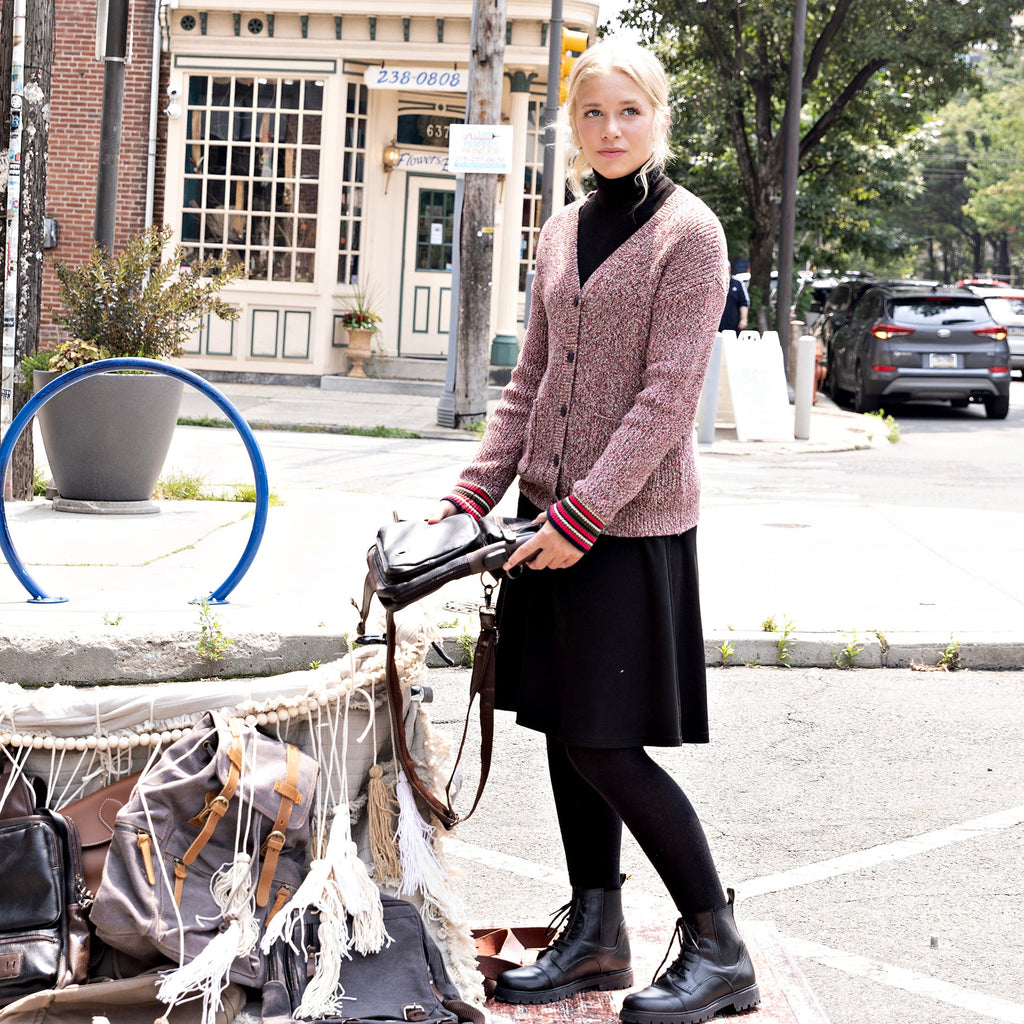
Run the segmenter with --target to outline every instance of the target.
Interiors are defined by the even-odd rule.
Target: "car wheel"
[[[993,419],[1006,419],[1009,409],[1009,395],[1005,396],[997,396],[985,398],[984,403],[987,417]]]
[[[880,402],[878,396],[867,394],[862,363],[858,363],[856,368],[855,377],[856,388],[854,394],[854,410],[858,413],[870,413],[878,410]]]

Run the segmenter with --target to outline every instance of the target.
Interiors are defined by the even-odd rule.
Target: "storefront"
[[[185,363],[200,372],[317,375],[344,371],[347,336],[338,319],[356,288],[368,294],[382,320],[377,342],[385,355],[441,361],[448,347],[456,181],[446,160],[449,127],[464,120],[472,5],[465,0],[437,6],[429,17],[343,7],[307,8],[308,13],[232,11],[228,6],[180,4],[162,12],[169,65],[164,219],[178,229],[188,257],[224,253],[248,266],[248,279],[229,290],[243,315],[232,325],[214,319],[191,344]],[[504,59],[502,122],[514,126],[513,172],[500,182],[495,224],[495,268],[492,321],[495,339],[521,336],[522,295],[538,231],[542,157],[539,123],[547,92],[548,12],[542,4],[509,4]],[[594,35],[597,3],[566,3],[563,23]]]

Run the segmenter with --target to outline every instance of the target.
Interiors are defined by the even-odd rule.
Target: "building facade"
[[[366,295],[382,318],[377,343],[381,354],[438,362],[448,353],[456,180],[448,165],[448,129],[464,120],[472,12],[471,0],[441,0],[427,13],[387,0],[373,9],[349,2],[241,9],[225,0],[180,0],[160,7],[133,5],[119,181],[118,239],[153,220],[171,224],[185,250],[185,261],[221,253],[247,266],[248,276],[224,293],[243,313],[234,324],[212,319],[192,341],[182,363],[205,375],[314,377],[345,372],[347,336],[340,315],[357,291]],[[550,11],[544,3],[510,0],[507,15],[501,121],[513,127],[512,172],[500,180],[495,226],[492,326],[496,341],[521,337],[523,293],[538,230],[543,152],[539,126],[546,95]],[[61,227],[55,256],[74,263],[88,251],[93,219],[87,134],[99,138],[95,85],[71,98],[82,64],[101,73],[91,34],[82,29],[88,4],[62,0],[58,13],[47,212]],[[595,36],[597,4],[567,0],[563,24]]]

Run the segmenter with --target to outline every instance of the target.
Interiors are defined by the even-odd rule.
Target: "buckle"
[[[402,1005],[402,1013],[404,1021],[414,1022],[427,1020],[428,1016],[421,1004],[415,1003]]]

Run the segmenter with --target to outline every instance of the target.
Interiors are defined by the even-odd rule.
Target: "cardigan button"
[[[578,307],[580,305],[581,299],[579,294],[576,294],[573,299],[573,303],[574,307]]]
[[[553,457],[553,464],[556,468],[560,463],[560,457],[557,453]]]
[[[566,356],[567,362],[572,363],[574,360],[574,351],[569,351]]]
[[[560,408],[559,412],[561,417],[566,417],[568,409],[567,405],[563,404]]]

